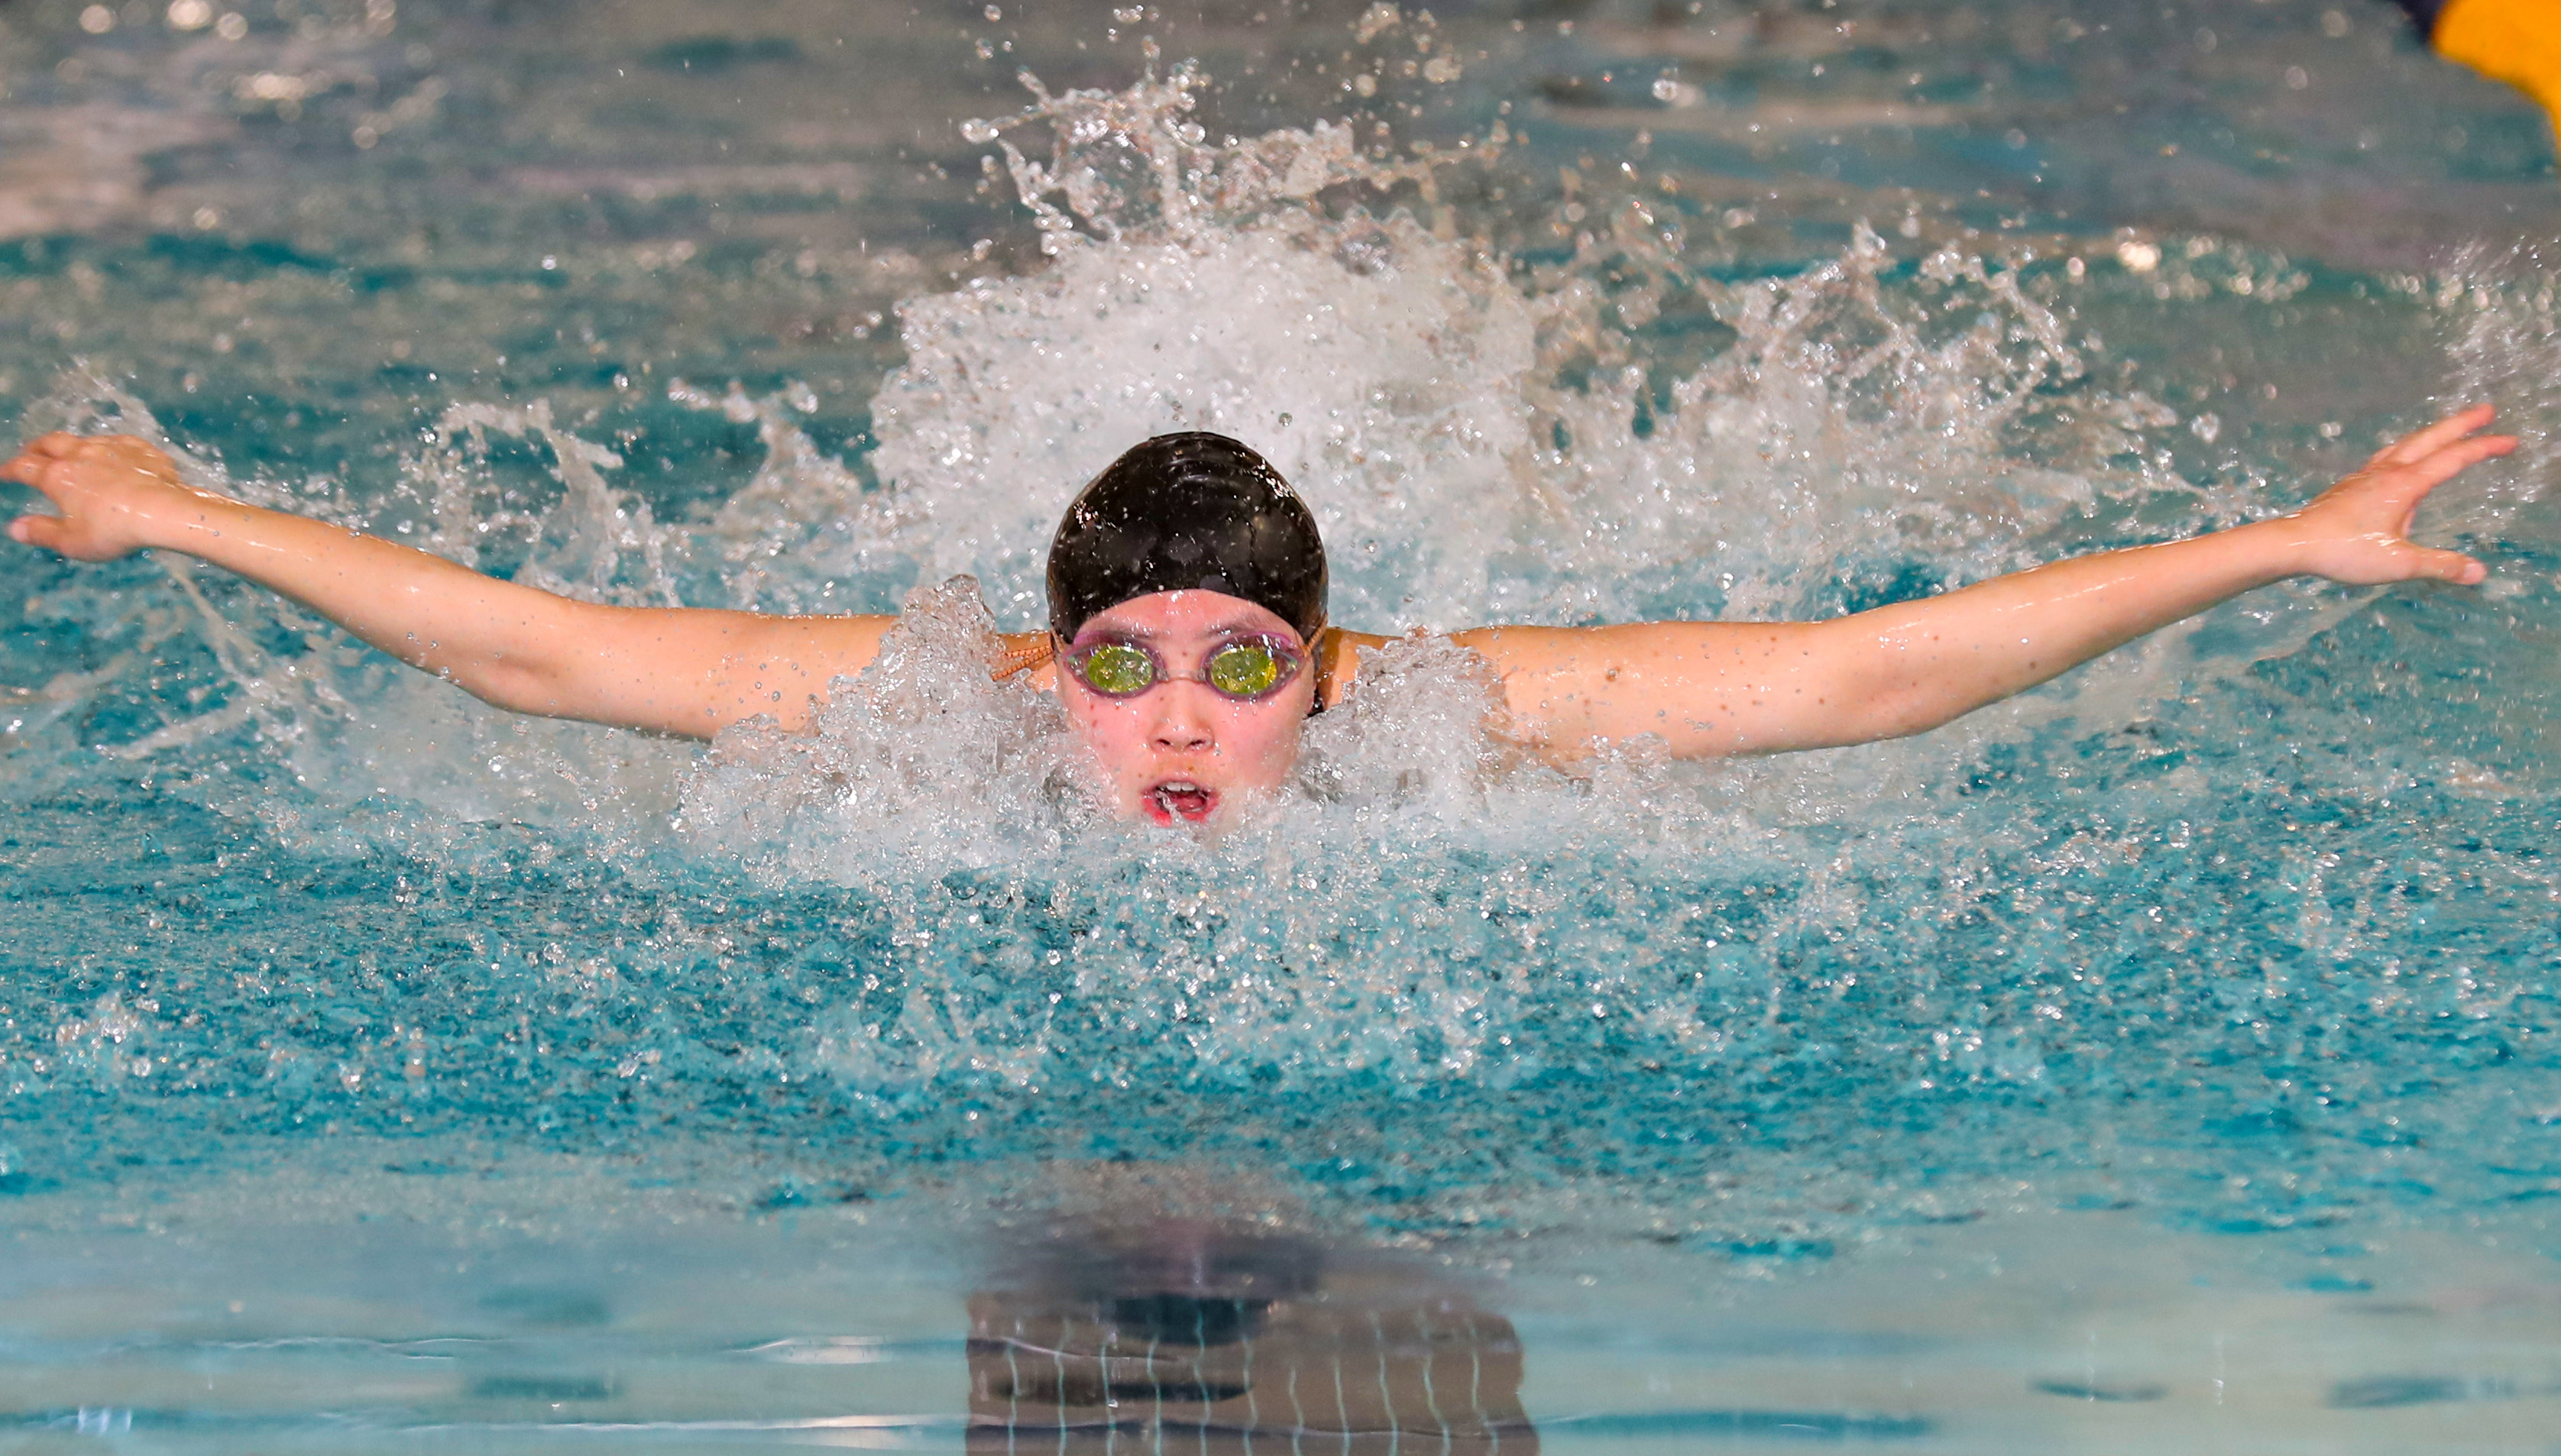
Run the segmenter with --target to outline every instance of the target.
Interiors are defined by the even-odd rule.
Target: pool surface
[[[0,1451],[279,1451],[851,1448],[1101,1451],[2553,1452],[2561,1425],[2560,519],[2550,498],[2561,406],[2561,187],[2549,125],[2521,96],[2437,62],[2376,2],[1300,5],[182,1],[14,7],[0,28],[0,389],[29,429],[113,426],[167,438],[202,480],[595,600],[907,613],[891,651],[806,739],[737,728],[709,747],[502,715],[392,664],[261,591],[171,558],[83,566],[0,549]],[[1335,556],[1334,619],[1362,630],[1855,611],[2078,551],[2173,538],[2301,503],[2391,435],[2479,398],[2527,447],[2445,490],[2420,528],[2492,564],[2485,589],[2271,587],[1938,733],[1871,747],[1691,767],[1635,747],[1574,779],[1510,762],[1480,728],[1486,684],[1428,635],[1381,653],[1277,811],[1214,843],[1108,823],[1071,786],[1054,707],[974,670],[980,633],[1037,622],[1040,552],[1072,488],[1136,437],[1174,427],[1238,433],[1301,485]]]

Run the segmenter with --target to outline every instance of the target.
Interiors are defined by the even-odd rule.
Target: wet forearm
[[[2096,554],[1989,580],[1933,598],[1887,606],[1823,625],[1860,678],[1842,698],[1860,705],[1843,742],[1922,731],[2036,685],[2104,653],[2245,591],[2306,571],[2303,544],[2292,518],[2281,518],[2175,543]]]
[[[1657,736],[1676,757],[1705,757],[1845,745],[1922,731],[2035,685],[2099,654],[2244,590],[2302,570],[2289,524],[2272,522],[2194,541],[2078,558],[1930,598],[1818,623],[1665,622],[1595,628],[1506,628],[1459,633],[1456,639],[1487,657],[1502,684],[1510,728],[1525,747],[1565,765],[1603,745]]]
[[[163,506],[140,529],[141,544],[185,553],[249,577],[327,616],[360,639],[422,670],[446,678],[485,702],[517,712],[701,737],[751,717],[766,716],[794,730],[805,727],[834,680],[868,665],[891,618],[868,615],[795,617],[707,608],[636,608],[582,602],[482,575],[443,559],[342,528],[206,495]]]
[[[545,592],[491,578],[432,555],[326,523],[201,494],[158,503],[136,525],[143,544],[187,555],[243,575],[324,615],[367,643],[417,668],[443,676],[490,702],[534,712],[557,711],[541,705],[546,681],[562,677],[566,653],[580,640],[574,618],[598,609]]]

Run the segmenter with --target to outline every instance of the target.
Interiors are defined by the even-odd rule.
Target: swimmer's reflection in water
[[[1534,1454],[1539,1444],[1521,1406],[1522,1353],[1511,1325],[1458,1290],[1387,1264],[1334,1259],[1305,1238],[1167,1216],[1110,1227],[1067,1226],[969,1301],[970,1452],[1099,1452],[1168,1448],[1203,1453],[1270,1451],[1491,1453]]]

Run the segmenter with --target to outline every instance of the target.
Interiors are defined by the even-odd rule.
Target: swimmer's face
[[[1063,662],[1057,672],[1057,690],[1069,723],[1100,764],[1107,801],[1119,816],[1159,825],[1216,825],[1238,804],[1270,795],[1285,781],[1297,757],[1301,725],[1312,707],[1315,675],[1307,646],[1289,626],[1263,606],[1210,590],[1150,593],[1091,617],[1067,646],[1071,652],[1101,641],[1143,645],[1176,677],[1130,697],[1114,698],[1096,691]],[[1263,698],[1240,702],[1193,678],[1212,654],[1233,641],[1269,638],[1296,649],[1302,664],[1294,679]]]

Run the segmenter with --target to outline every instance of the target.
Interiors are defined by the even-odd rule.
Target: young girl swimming
[[[1559,766],[1648,734],[1685,759],[1841,745],[1926,731],[2242,592],[2299,574],[2367,586],[2422,578],[2475,585],[2486,575],[2477,560],[2406,539],[2418,503],[2462,468],[2514,449],[2513,437],[2481,434],[2493,412],[2479,405],[2402,438],[2298,512],[2193,539],[2078,557],[1930,597],[1821,622],[1653,622],[1585,628],[1485,627],[1451,634],[1485,661],[1500,690],[1506,736]],[[1287,780],[1305,718],[1355,692],[1359,650],[1389,641],[1326,622],[1326,564],[1313,517],[1278,473],[1248,446],[1219,435],[1192,432],[1147,439],[1115,460],[1069,505],[1048,560],[1050,631],[1002,636],[989,666],[1056,693],[1113,813],[1162,825],[1209,825]],[[369,644],[510,711],[699,737],[760,715],[803,730],[837,682],[868,667],[895,617],[601,606],[491,578],[423,552],[186,485],[169,455],[137,438],[51,433],[30,442],[0,473],[42,491],[60,514],[22,516],[7,527],[13,541],[97,563],[149,548],[177,551],[239,573],[320,612]]]

